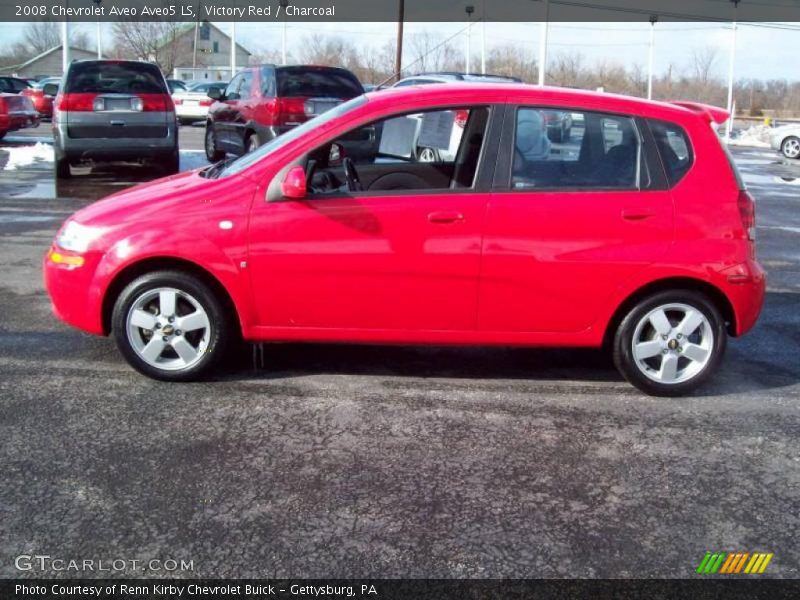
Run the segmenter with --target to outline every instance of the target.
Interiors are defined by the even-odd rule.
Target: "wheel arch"
[[[140,276],[154,271],[167,270],[177,270],[193,275],[208,285],[224,305],[227,314],[233,315],[238,332],[241,336],[242,329],[241,318],[232,297],[228,291],[218,278],[201,266],[188,260],[174,257],[162,256],[146,258],[128,265],[119,271],[113,278],[105,291],[102,302],[101,314],[103,333],[107,336],[111,330],[111,322],[114,305],[122,290],[132,281]]]
[[[736,315],[732,304],[724,292],[714,285],[706,281],[689,277],[672,277],[653,281],[642,286],[630,294],[618,307],[614,312],[606,327],[603,339],[604,346],[609,346],[612,342],[617,329],[627,313],[639,302],[646,297],[659,292],[674,290],[689,290],[704,293],[720,312],[725,322],[726,329],[731,336],[736,336]]]

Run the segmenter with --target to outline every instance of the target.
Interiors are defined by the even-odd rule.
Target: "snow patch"
[[[40,161],[53,163],[54,159],[54,153],[52,145],[39,142],[32,146],[14,146],[3,148],[9,155],[8,160],[3,170],[15,170],[22,167],[26,167]]]
[[[741,130],[736,137],[732,137],[729,141],[729,145],[744,146],[763,147],[767,148],[770,147],[769,139],[769,135],[772,128],[765,125],[754,125],[745,130]]]

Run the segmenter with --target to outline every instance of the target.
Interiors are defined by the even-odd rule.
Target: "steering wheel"
[[[348,190],[349,192],[364,191],[359,177],[351,158],[345,157],[342,161],[343,168]]]

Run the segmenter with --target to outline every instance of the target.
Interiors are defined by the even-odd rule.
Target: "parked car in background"
[[[70,177],[70,165],[84,161],[105,162],[126,160],[155,164],[168,173],[177,172],[179,167],[178,132],[175,110],[165,79],[157,66],[149,62],[118,60],[84,60],[71,63],[54,103],[53,128],[56,173],[58,177]],[[53,90],[45,86],[45,93]]]
[[[391,86],[392,88],[431,84],[438,83],[485,83],[489,84],[506,83],[523,83],[519,78],[488,74],[470,74],[454,72],[430,72],[407,77],[402,79]]]
[[[765,295],[765,276],[756,259],[754,202],[711,125],[728,119],[727,111],[693,103],[667,103],[563,89],[502,85],[438,86],[361,95],[278,137],[246,156],[121,192],[76,212],[61,228],[44,260],[45,281],[56,316],[83,330],[101,335],[113,332],[120,352],[134,368],[154,378],[175,381],[197,379],[225,356],[229,342],[240,337],[253,342],[291,341],[584,347],[609,348],[623,377],[648,394],[674,396],[691,392],[719,369],[729,336],[745,335],[757,321]],[[422,114],[422,136],[446,147],[455,127],[451,112],[465,113],[457,155],[437,165],[418,161],[408,150],[417,142],[416,122]],[[580,152],[564,154],[547,139],[547,112],[579,113],[583,125],[573,133]],[[384,142],[358,161],[331,151],[343,141],[369,134],[380,125]]]
[[[776,127],[769,132],[769,139],[771,148],[781,153],[785,158],[792,159],[796,159],[800,158],[800,123]]]
[[[173,79],[167,79],[166,81],[171,94],[175,94],[177,92],[182,92],[188,90],[187,83],[181,80]]]
[[[38,112],[36,111],[30,98],[17,94],[0,93],[0,139],[10,132],[25,128],[38,127],[40,120]]]
[[[52,118],[53,104],[55,96],[54,89],[56,93],[62,78],[54,77],[39,80],[28,88],[22,91],[22,94],[28,96],[32,99],[34,106],[42,118]],[[49,93],[45,93],[45,86],[51,86],[55,84],[55,88],[48,87]]]
[[[179,91],[172,94],[173,101],[175,105],[176,114],[180,123],[188,123],[207,119],[209,107],[213,104],[214,100],[208,96],[208,92],[213,88],[222,92],[227,86],[227,82],[201,82],[189,87],[184,91]]]
[[[221,94],[213,88],[208,95],[217,100],[209,110],[206,126],[205,146],[207,158],[213,162],[220,160],[228,153],[239,155],[252,151],[268,141],[349,99],[364,94],[363,88],[357,77],[347,69],[319,66],[285,66],[264,65],[244,69],[235,76]]]
[[[0,77],[0,93],[17,94],[31,87],[30,83],[26,80],[13,77],[4,77]]]

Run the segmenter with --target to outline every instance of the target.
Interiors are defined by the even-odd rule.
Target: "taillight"
[[[755,200],[751,194],[745,190],[740,190],[738,197],[738,207],[743,227],[747,234],[748,240],[756,240],[756,227]]]
[[[94,109],[94,101],[98,94],[92,93],[65,93],[59,97],[57,109],[61,111],[76,112],[92,112]]]
[[[5,99],[1,97],[0,98],[0,113],[6,113],[7,111],[7,104]]]
[[[176,106],[182,105],[183,101],[182,99],[173,98],[173,104]]]
[[[276,106],[275,125],[281,125],[298,124],[304,122],[307,118],[305,112],[305,98],[278,98],[276,102]]]
[[[465,127],[469,116],[469,110],[457,110],[455,114],[455,123],[458,127],[463,128]]]
[[[174,111],[174,102],[170,96],[159,94],[141,94],[137,97],[142,101],[142,111],[147,112],[167,112]]]
[[[209,107],[213,104],[213,100],[209,98],[209,99],[204,100],[200,100],[198,103],[199,106],[204,107]]]

